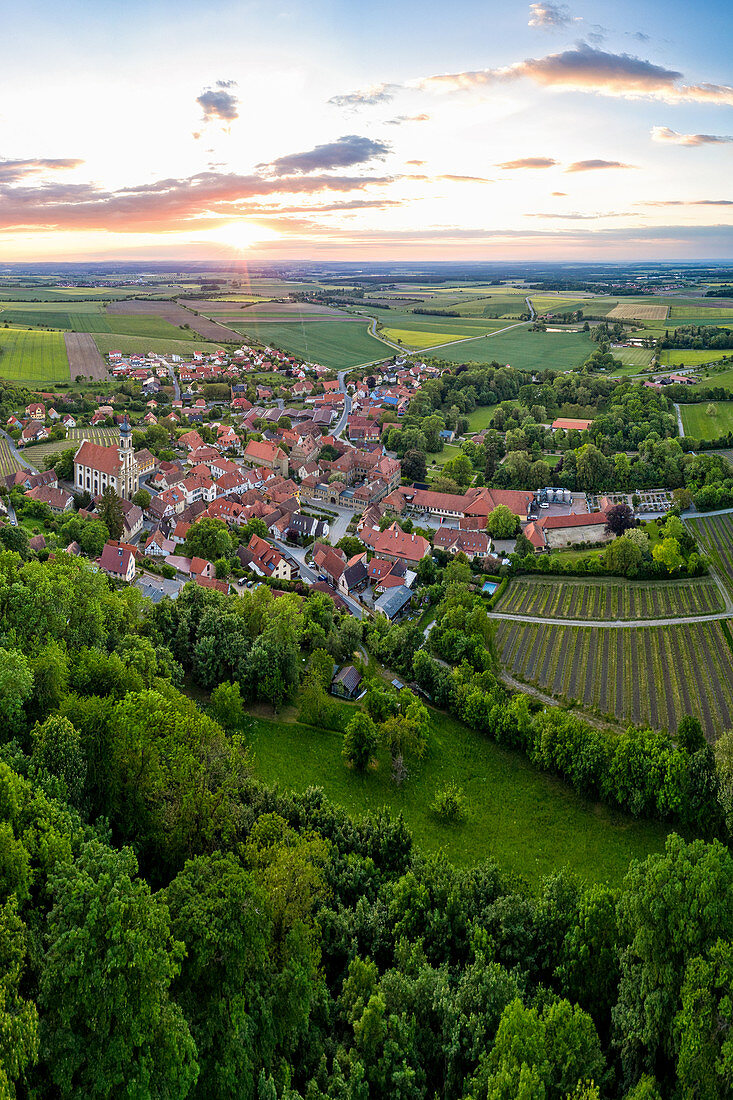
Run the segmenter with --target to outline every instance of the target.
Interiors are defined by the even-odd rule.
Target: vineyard
[[[733,658],[721,624],[717,621],[660,627],[619,628],[558,626],[502,620],[497,630],[497,646],[501,661],[514,676],[536,686],[553,696],[620,721],[674,731],[684,714],[697,714],[708,737],[711,741],[733,725]]]
[[[24,457],[39,470],[43,470],[46,458],[50,455],[66,450],[72,449],[76,450],[83,439],[88,439],[92,442],[106,446],[111,446],[118,438],[118,432],[114,428],[94,426],[96,427],[80,427],[68,430],[66,439],[56,440],[51,440],[23,448]]]
[[[733,514],[722,514],[724,515],[701,517],[686,521],[692,532],[719,573],[728,590],[733,594]]]
[[[3,477],[13,473],[22,468],[22,465],[13,455],[10,444],[5,436],[0,436],[0,476]]]
[[[513,582],[496,608],[498,612],[542,618],[551,618],[606,621],[659,619],[711,614],[724,610],[721,593],[713,580],[652,582],[574,581],[539,581],[529,580]]]

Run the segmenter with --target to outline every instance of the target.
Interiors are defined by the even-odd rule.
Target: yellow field
[[[637,302],[627,302],[616,305],[607,315],[608,319],[629,320],[664,320],[668,317],[669,307],[665,305]]]
[[[389,328],[381,329],[381,334],[390,341],[408,346],[423,349],[465,338],[470,334],[446,333],[432,332],[414,329],[408,330]]]

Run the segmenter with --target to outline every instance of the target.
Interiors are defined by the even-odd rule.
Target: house
[[[213,563],[205,559],[195,556],[190,559],[189,573],[190,577],[194,580],[199,577],[210,579],[215,577],[215,569]]]
[[[346,595],[365,588],[368,582],[368,577],[366,563],[366,554],[363,553],[355,556],[347,562],[338,580],[338,586],[342,593]]]
[[[491,541],[485,532],[442,527],[434,534],[433,543],[435,548],[443,550],[452,555],[463,553],[470,559],[475,557],[486,558],[491,554]]]
[[[383,615],[392,622],[402,614],[408,606],[412,597],[412,592],[407,586],[403,585],[386,591],[374,602],[375,612]]]
[[[251,439],[244,450],[243,459],[249,466],[263,466],[269,469],[275,470],[283,476],[287,476],[288,464],[287,454],[278,446],[266,440],[256,441]]]
[[[130,499],[139,488],[139,473],[132,447],[132,428],[126,416],[120,426],[118,447],[106,447],[84,439],[76,452],[74,459],[74,485],[78,492],[88,491],[92,496],[97,496],[110,486],[120,498]]]
[[[63,416],[62,421],[64,427],[68,429],[75,428],[77,425],[77,420],[70,414],[68,413]]]
[[[69,493],[62,489],[39,485],[27,490],[24,495],[32,499],[45,504],[54,512],[59,514],[69,510],[73,504],[73,497]]]
[[[144,551],[146,555],[164,558],[173,553],[174,553],[176,544],[172,539],[166,538],[159,529],[151,534],[147,542],[144,547]]]
[[[27,406],[25,411],[27,417],[33,420],[44,420],[46,416],[46,409],[44,403],[32,403]]]
[[[560,549],[582,543],[593,543],[606,541],[614,536],[606,532],[606,512],[548,516],[543,516],[525,526],[524,533],[537,551],[548,549]]]
[[[18,445],[22,447],[28,444],[41,442],[49,438],[49,434],[42,422],[35,420],[30,420],[26,426],[22,430]]]
[[[124,580],[129,584],[135,577],[135,560],[134,553],[128,548],[108,542],[104,547],[98,562],[99,567],[106,573],[116,579]]]
[[[243,567],[251,570],[262,576],[272,577],[281,580],[292,580],[292,568],[290,562],[275,548],[259,536],[252,535],[247,547],[240,546],[237,552]]]
[[[144,448],[133,453],[137,464],[139,476],[143,476],[154,469],[156,461],[155,457],[148,449]]]
[[[342,698],[349,700],[353,700],[358,696],[363,678],[356,668],[352,665],[345,665],[333,678],[331,684],[331,693]]]
[[[416,564],[430,552],[430,542],[421,535],[403,531],[395,521],[391,526],[380,532],[375,533],[371,545],[377,555],[394,561],[399,560]],[[362,532],[362,540],[366,541]]]

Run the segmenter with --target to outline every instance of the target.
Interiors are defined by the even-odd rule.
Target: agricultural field
[[[199,340],[172,339],[153,339],[137,336],[129,336],[118,334],[92,334],[92,338],[100,353],[105,355],[112,351],[118,350],[125,354],[139,353],[144,354],[153,351],[163,355],[179,354],[184,359],[197,351],[202,352],[214,351],[221,345]]]
[[[695,439],[704,440],[711,440],[733,430],[733,401],[729,402],[702,402],[695,404],[679,404],[685,434]],[[715,407],[715,414],[711,415],[708,411],[709,404]]]
[[[11,450],[10,441],[4,435],[0,435],[0,476],[4,477],[22,468],[22,464],[16,459]]]
[[[733,390],[733,369],[716,369],[710,370],[702,368],[695,374],[701,381],[693,383],[692,389],[698,389],[716,387],[720,387]]]
[[[133,326],[141,319],[167,322],[177,332],[184,324],[207,340],[227,342],[238,342],[239,338],[238,334],[225,326],[195,313],[172,301],[132,301],[111,302],[107,309],[107,317],[114,332],[127,332],[124,328],[118,328],[121,317],[128,321],[133,318]],[[171,338],[170,332],[164,332],[162,338]]]
[[[733,303],[722,304],[719,298],[715,303],[709,305],[704,302],[693,302],[688,305],[671,305],[669,314],[670,320],[697,323],[712,323],[717,320],[726,321],[733,323]],[[696,321],[701,314],[705,320],[701,322]]]
[[[575,627],[502,620],[497,631],[497,646],[501,661],[513,675],[564,701],[574,701],[580,706],[626,723],[674,731],[684,715],[695,714],[700,718],[707,738],[712,741],[733,724],[733,657],[719,620],[660,627]]]
[[[716,569],[729,592],[733,595],[733,513],[714,516],[703,516],[687,519],[685,521]]]
[[[75,333],[69,332],[64,334],[64,340],[69,363],[70,376],[75,381],[79,376],[97,381],[102,381],[108,377],[108,368],[97,347],[92,336],[88,333]]]
[[[409,780],[398,789],[391,781],[388,752],[380,746],[377,768],[362,778],[344,766],[341,757],[342,731],[329,728],[315,728],[284,717],[276,721],[255,717],[248,735],[255,776],[267,784],[277,783],[281,790],[305,791],[310,786],[322,787],[328,799],[356,817],[388,807],[393,814],[402,813],[418,845],[427,852],[442,850],[455,865],[470,866],[492,857],[508,870],[522,875],[535,887],[542,876],[567,866],[585,880],[620,883],[632,858],[642,859],[663,847],[666,830],[658,823],[633,820],[581,799],[566,784],[534,769],[522,754],[503,749],[449,716],[431,709],[431,734],[426,758],[411,767]],[[436,788],[452,780],[464,790],[469,811],[459,829],[445,829],[428,811]],[[347,719],[354,710],[345,708]]]
[[[554,618],[590,621],[646,620],[711,614],[724,611],[724,604],[719,588],[713,580],[643,582],[584,580],[522,580],[513,581],[495,610],[502,613],[550,619]]]
[[[707,350],[687,349],[663,349],[660,354],[660,362],[662,366],[695,366],[714,362],[718,362],[727,357],[733,357],[733,350],[727,350],[711,349]]]
[[[99,288],[63,288],[47,286],[31,286],[25,287],[11,286],[0,289],[0,300],[14,303],[22,301],[32,303],[74,303],[74,307],[85,302],[108,302],[130,298],[146,298],[169,299],[171,295],[194,289],[191,285],[187,287],[177,284],[162,284],[154,286],[144,287],[138,286],[126,288],[121,287]]]
[[[523,325],[482,338],[446,347],[436,353],[436,357],[449,362],[468,363],[490,363],[494,361],[522,370],[571,370],[581,365],[596,347],[586,333],[553,333],[531,332]]]
[[[593,301],[592,297],[581,298],[577,297],[563,297],[546,294],[542,295],[530,295],[530,301],[538,314],[571,312],[586,307],[592,312]]]
[[[370,334],[366,321],[320,320],[302,324],[297,321],[266,322],[246,321],[232,323],[239,333],[263,345],[273,347],[333,369],[340,369],[387,358],[394,353],[393,349]]]
[[[411,348],[422,349],[437,346],[467,338],[458,336],[454,333],[438,332],[431,332],[426,330],[389,328],[384,328],[379,331],[388,340]]]
[[[33,387],[41,383],[60,381],[70,381],[69,362],[62,333],[0,328],[0,377],[8,381],[26,384]]]
[[[669,306],[651,302],[647,300],[637,301],[629,301],[619,302],[606,316],[611,320],[647,320],[658,321],[667,319]]]

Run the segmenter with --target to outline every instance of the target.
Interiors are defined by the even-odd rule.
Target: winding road
[[[29,470],[33,473],[38,473],[38,469],[28,461],[17,448],[13,440],[5,430],[0,429],[0,435],[5,439],[9,446],[12,457],[18,462],[21,467]]]

